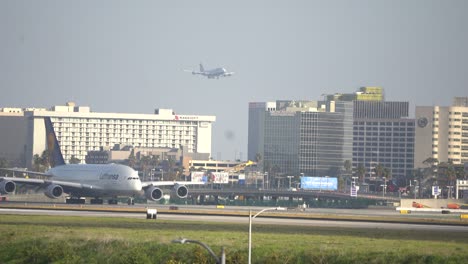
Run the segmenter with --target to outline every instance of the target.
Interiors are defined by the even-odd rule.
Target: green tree
[[[134,149],[132,149],[130,154],[128,158],[128,166],[132,168],[135,168],[136,164],[137,166],[137,161],[135,156]]]
[[[363,164],[359,164],[356,170],[356,174],[359,180],[359,182],[363,183],[364,182],[364,178],[366,171],[366,170]]]
[[[391,170],[388,168],[384,167],[382,172],[382,176],[385,177],[387,181],[391,180],[392,178]]]
[[[139,164],[140,162],[140,167],[142,170],[144,179],[147,179],[148,177],[149,171],[151,167],[151,157],[149,156],[141,156],[140,159]]]
[[[345,171],[347,175],[351,174],[352,166],[352,164],[350,160],[345,160],[344,164],[343,165]]]
[[[69,164],[77,164],[81,163],[81,160],[75,157],[75,155],[72,155],[69,161]]]
[[[257,153],[255,157],[255,161],[258,163],[260,163],[260,162],[262,159],[262,155],[259,153]]]
[[[168,165],[167,180],[174,181],[172,180],[176,180],[176,175],[177,177],[175,170],[176,166],[176,162],[174,158],[171,156],[169,156],[167,162],[168,160]]]
[[[41,155],[40,160],[41,158],[41,164],[43,167],[44,171],[49,169],[51,164],[50,161],[50,154],[48,150],[44,150]]]
[[[36,153],[33,157],[33,161],[34,171],[39,172],[41,171],[42,163],[41,157],[37,154]]]
[[[383,165],[381,164],[376,164],[378,165],[374,168],[376,175],[376,177],[379,178],[383,176],[384,170],[385,169]]]
[[[10,165],[8,165],[8,161],[4,158],[0,158],[0,168],[6,168]]]

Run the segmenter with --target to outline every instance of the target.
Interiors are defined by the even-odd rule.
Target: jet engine
[[[45,195],[50,198],[55,199],[59,198],[63,193],[63,188],[59,185],[51,184],[46,188]]]
[[[183,185],[175,184],[173,188],[173,193],[179,198],[186,198],[188,194],[188,188]]]
[[[157,201],[161,199],[163,195],[163,193],[161,189],[153,186],[151,187],[150,187],[145,191],[145,195],[147,199],[154,201]]]
[[[12,181],[6,180],[4,180],[0,182],[0,194],[7,194],[12,193],[14,192],[16,188],[16,184]]]

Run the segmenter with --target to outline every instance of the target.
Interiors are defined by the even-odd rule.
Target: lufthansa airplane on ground
[[[198,74],[201,75],[202,75],[210,79],[214,79],[215,78],[219,79],[219,77],[226,77],[231,76],[235,73],[233,72],[227,72],[225,68],[217,68],[210,70],[205,70],[202,64],[200,64],[200,71],[185,70],[183,71],[190,72],[194,75]]]
[[[2,170],[25,173],[38,176],[45,179],[24,178],[12,177],[0,177],[0,194],[6,194],[13,193],[16,189],[16,184],[23,184],[41,187],[45,190],[44,194],[50,198],[59,198],[65,193],[71,196],[65,201],[68,203],[84,203],[85,200],[80,197],[92,197],[91,204],[103,204],[103,198],[109,198],[109,204],[117,204],[117,197],[129,197],[128,203],[133,205],[133,197],[142,196],[149,200],[156,201],[162,199],[163,191],[158,187],[163,186],[172,187],[172,191],[178,198],[185,198],[188,194],[188,189],[185,185],[205,184],[196,182],[183,182],[161,181],[141,182],[137,172],[130,167],[119,164],[65,164],[50,118],[45,117],[45,122],[47,138],[47,146],[52,168],[44,173],[11,169],[2,169]]]

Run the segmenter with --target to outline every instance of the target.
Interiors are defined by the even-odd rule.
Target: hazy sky
[[[171,108],[179,114],[216,115],[217,120],[213,126],[212,155],[218,159],[247,159],[248,102],[282,99],[307,100],[321,99],[324,93],[353,92],[362,86],[383,86],[387,100],[409,101],[412,109],[417,105],[450,105],[454,96],[468,96],[468,0],[394,0],[252,1],[188,1],[38,1],[0,0],[0,107],[48,107],[74,101],[79,105],[89,106],[97,112],[152,113],[155,108]],[[224,67],[237,73],[232,77],[212,80],[186,73],[182,69],[197,69],[200,62],[204,62],[205,68]]]

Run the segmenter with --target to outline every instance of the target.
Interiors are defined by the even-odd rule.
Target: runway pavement
[[[454,232],[466,232],[468,236],[468,221],[465,225],[416,223],[402,222],[400,223],[368,221],[363,220],[327,219],[311,219],[276,217],[272,217],[280,214],[270,215],[270,217],[261,216],[255,218],[253,224],[290,225],[297,225],[315,227],[340,227],[364,229],[381,229],[404,230],[426,230]],[[94,217],[122,217],[140,219],[146,219],[146,215],[145,211],[139,212],[111,211],[78,211],[68,210],[34,209],[0,208],[0,214],[33,215],[54,215],[71,216]],[[161,220],[209,222],[232,223],[244,223],[248,226],[248,214],[240,216],[230,215],[213,215],[185,214],[165,212],[166,213],[158,213],[156,220],[147,220],[150,221],[156,221]],[[330,209],[322,209],[321,211],[330,211]],[[384,210],[389,214],[391,210]]]

